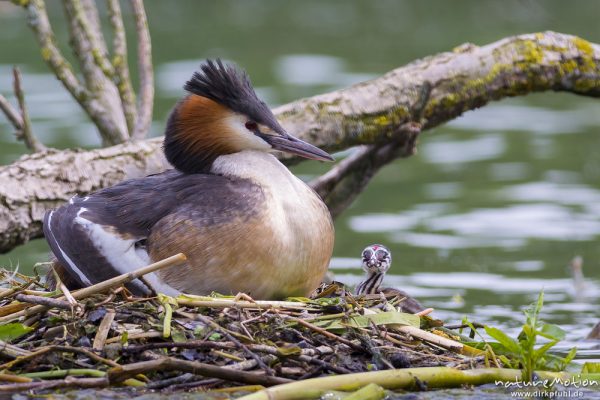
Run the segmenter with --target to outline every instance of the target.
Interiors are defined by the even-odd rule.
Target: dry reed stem
[[[138,278],[144,275],[160,269],[183,263],[188,259],[183,253],[178,254],[128,273],[124,274],[118,276],[88,287],[76,291],[72,293],[74,299],[82,299],[90,296],[94,294],[101,293],[105,291],[121,285]],[[35,306],[25,310],[2,317],[0,317],[0,323],[9,321],[24,316],[46,311],[48,307],[42,306]],[[64,299],[62,297],[58,299]]]

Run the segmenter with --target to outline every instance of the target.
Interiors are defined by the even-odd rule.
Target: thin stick
[[[387,329],[408,334],[414,337],[428,342],[457,353],[474,356],[482,353],[482,352],[469,346],[467,346],[459,342],[446,338],[442,337],[412,326],[396,324],[390,324]],[[364,314],[376,314],[375,311],[368,309],[364,309]]]
[[[145,338],[156,338],[161,337],[163,336],[162,332],[154,331],[147,331],[149,332],[145,332],[130,334],[128,334],[127,339],[127,340],[131,340]],[[123,338],[123,334],[118,336],[107,339],[105,343],[108,344],[120,342]]]
[[[260,368],[264,370],[267,375],[272,376],[274,375],[273,370],[267,366],[261,358],[253,352],[225,329],[212,320],[200,314],[196,314],[195,318],[199,320],[205,324],[210,326],[214,329],[220,332],[229,340],[236,344],[236,346],[249,356],[254,359]]]
[[[188,259],[182,252],[175,255],[125,274],[120,275],[94,285],[73,292],[73,297],[76,299],[80,299],[88,297],[91,295],[103,292],[129,282],[149,273],[151,273],[160,269],[184,263]]]
[[[91,295],[103,292],[126,283],[147,274],[163,268],[180,264],[188,260],[184,254],[180,253],[178,254],[128,273],[123,274],[83,289],[73,292],[73,298],[78,299],[89,297]],[[4,322],[27,315],[45,311],[48,308],[44,306],[35,306],[25,310],[2,317],[0,317],[0,322]],[[63,300],[64,297],[58,298]]]
[[[194,307],[225,308],[229,307],[240,308],[269,309],[267,308],[280,309],[296,309],[305,310],[309,305],[302,302],[278,301],[265,301],[257,300],[252,302],[246,301],[238,301],[226,299],[214,299],[207,297],[201,297],[201,300],[196,300],[192,298],[186,298],[178,297],[177,301],[179,305]]]
[[[83,376],[102,377],[106,375],[106,372],[88,368],[76,368],[74,369],[61,369],[45,371],[41,371],[21,374],[21,376],[32,378],[39,378],[43,379],[48,378],[60,378],[68,376]]]
[[[135,104],[135,94],[132,87],[127,56],[127,44],[121,9],[119,0],[107,0],[108,10],[113,36],[113,52],[112,63],[114,70],[114,74],[113,78],[118,89],[122,104],[125,118],[130,136],[133,133],[137,116],[137,112]]]
[[[14,384],[0,385],[0,393],[23,393],[30,390],[46,390],[60,388],[100,388],[109,386],[109,382],[106,377],[94,378],[80,378],[69,377],[59,380],[41,381],[37,381],[26,383],[18,383]]]
[[[0,108],[16,130],[21,132],[23,123],[22,119],[18,112],[3,95],[0,94]]]
[[[428,315],[434,311],[434,309],[432,308],[428,308],[414,314],[415,315],[419,316],[419,317]]]
[[[408,334],[414,337],[428,342],[458,353],[462,353],[464,346],[462,343],[436,335],[418,328],[406,325],[401,325],[391,324],[389,328],[403,333]]]
[[[186,383],[195,378],[195,375],[190,373],[186,373],[181,375],[157,381],[152,382],[146,385],[146,389],[160,389],[173,386],[177,384]]]
[[[23,302],[40,305],[50,308],[56,308],[68,310],[72,309],[71,305],[67,301],[57,299],[39,296],[21,294],[17,294],[15,297],[16,300]]]
[[[258,365],[258,361],[255,359],[250,359],[222,366],[225,368],[235,370],[249,370],[256,367]],[[262,356],[261,360],[263,364],[271,363],[277,359],[274,355],[267,355],[263,357]]]
[[[310,323],[302,319],[288,316],[281,316],[287,320],[293,321],[308,328],[329,338],[333,339],[350,347],[356,350],[361,351],[365,350],[359,345],[347,339],[343,338],[328,331]]]
[[[112,367],[117,367],[121,365],[116,362],[102,357],[83,347],[78,347],[54,345],[52,346],[43,347],[35,352],[31,352],[27,355],[21,356],[9,362],[0,365],[0,370],[5,370],[10,369],[17,364],[38,356],[47,352],[67,352],[83,354],[91,359]]]
[[[27,287],[31,286],[32,282],[30,281],[24,283],[20,285],[19,286],[4,290],[4,291],[0,292],[0,299],[5,299],[3,298],[11,296],[14,294],[20,291],[24,291],[25,292]]]
[[[17,138],[24,141],[27,147],[34,152],[39,152],[45,150],[46,148],[33,134],[29,117],[25,102],[24,94],[21,83],[21,75],[19,70],[17,67],[13,67],[13,82],[14,92],[18,102],[21,116],[21,128],[17,134]]]
[[[4,373],[0,373],[0,381],[14,382],[17,383],[24,383],[31,382],[33,379],[16,375],[8,374]]]
[[[40,290],[36,290],[26,289],[21,291],[23,292],[21,293],[28,295],[40,296],[47,297],[51,296],[56,295],[59,293],[55,291],[54,292],[50,292],[46,290],[42,291]]]
[[[32,352],[18,347],[5,342],[1,340],[0,341],[0,354],[13,358],[15,358],[25,356],[32,354]]]
[[[211,352],[211,353],[221,357],[233,360],[237,362],[241,362],[246,360],[242,358],[225,352],[220,350],[214,350],[214,348]]]
[[[82,308],[73,297],[70,291],[62,281],[59,275],[56,270],[57,269],[52,268],[52,272],[54,275],[56,283],[56,287],[62,292],[65,298],[70,305],[71,306],[71,310],[79,312],[83,310]]]
[[[156,359],[134,363],[111,369],[108,372],[110,382],[114,384],[136,375],[152,371],[173,370],[188,372],[198,375],[217,378],[229,381],[251,384],[260,384],[266,386],[272,386],[290,382],[290,380],[272,376],[258,375],[254,373],[234,370],[199,362],[180,360],[174,358],[158,356],[149,352],[148,356]]]
[[[99,326],[93,342],[93,349],[99,351],[103,349],[110,330],[111,326],[116,314],[114,310],[109,310],[105,315],[102,320]]]
[[[337,217],[354,199],[366,186],[379,169],[386,165],[392,160],[398,157],[406,157],[414,154],[416,147],[416,141],[421,129],[420,123],[408,123],[399,127],[398,131],[403,133],[396,135],[397,139],[381,144],[373,144],[358,146],[354,153],[338,163],[327,172],[308,184],[320,195],[328,206],[333,218]]]
[[[70,307],[76,308],[81,307],[63,282],[59,280],[58,283],[59,281],[58,287],[63,294],[68,303],[72,306]]]
[[[154,90],[154,81],[151,48],[151,43],[146,14],[142,0],[131,0],[131,4],[135,19],[138,44],[137,52],[138,56],[139,90],[137,116],[134,130],[131,136],[133,140],[139,140],[145,138],[149,130],[152,118]]]

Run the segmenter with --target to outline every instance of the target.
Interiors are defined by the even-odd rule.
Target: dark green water
[[[581,358],[600,358],[593,344],[580,341],[600,318],[600,245],[600,101],[563,94],[548,93],[495,103],[422,135],[417,156],[391,164],[381,172],[355,204],[336,223],[336,247],[332,267],[339,281],[358,282],[358,256],[365,245],[379,241],[389,246],[394,254],[393,275],[387,278],[387,285],[402,287],[435,309],[439,318],[458,322],[466,313],[471,319],[515,330],[522,317],[518,310],[533,301],[542,288],[546,293],[545,320],[562,325],[568,332],[569,345],[579,345]],[[518,33],[552,30],[578,35],[593,42],[600,43],[600,2],[582,1],[381,1],[375,2],[319,1],[286,2],[278,1],[171,1],[146,1],[153,42],[157,94],[152,133],[159,136],[169,109],[182,93],[180,87],[204,57],[218,57],[234,60],[247,69],[261,96],[274,105],[345,86],[373,77],[420,57],[451,49],[464,42],[483,44]],[[35,132],[45,144],[61,148],[78,145],[92,148],[100,143],[91,124],[45,68],[21,10],[5,2],[0,3],[0,92],[10,93],[12,64],[20,65],[24,73],[24,83]],[[2,265],[28,270],[34,262],[46,259],[46,243],[37,241],[0,257]],[[23,152],[23,145],[14,140],[11,128],[0,117],[0,163],[10,163]],[[575,254],[584,257],[585,288],[575,290],[566,265]],[[50,1],[50,12],[60,39],[66,36],[59,2]],[[307,178],[324,171],[325,165],[305,162],[294,170]]]

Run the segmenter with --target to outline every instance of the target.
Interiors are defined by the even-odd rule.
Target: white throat
[[[255,150],[245,150],[240,152],[219,156],[213,163],[211,170],[212,173],[231,177],[236,177],[251,180],[263,187],[271,187],[282,184],[289,184],[289,181],[302,183],[299,179],[292,174],[284,165],[271,154],[263,151]]]

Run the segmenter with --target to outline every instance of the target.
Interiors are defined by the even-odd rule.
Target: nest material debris
[[[0,275],[5,286],[0,293],[0,394],[28,390],[36,392],[60,388],[89,388],[118,387],[171,392],[187,390],[222,390],[244,385],[270,386],[308,378],[385,369],[432,366],[450,366],[462,370],[484,365],[483,357],[474,357],[437,320],[398,312],[392,301],[381,296],[354,297],[347,293],[335,293],[334,297],[294,298],[287,301],[255,301],[245,296],[229,297],[216,295],[204,297],[183,295],[177,298],[160,295],[152,298],[133,297],[123,286],[104,286],[102,292],[87,291],[83,297],[76,292],[61,298],[64,293],[48,291],[42,278],[1,270]]]

